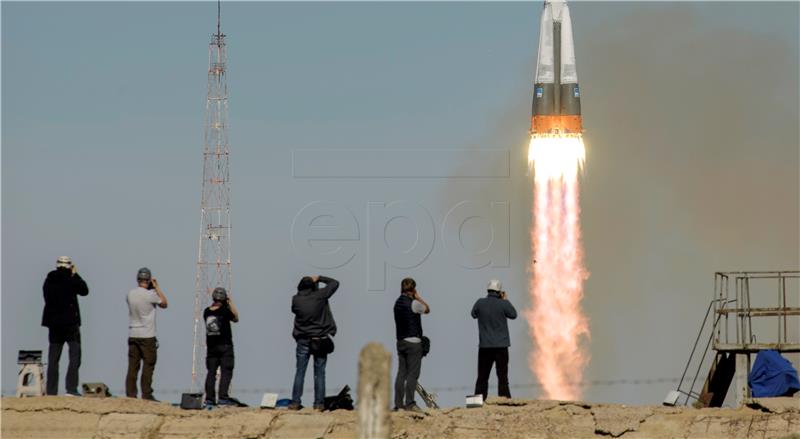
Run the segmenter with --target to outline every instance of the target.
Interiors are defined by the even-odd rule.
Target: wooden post
[[[390,382],[390,370],[391,356],[381,344],[373,342],[368,344],[362,349],[359,357],[358,402],[358,417],[359,421],[358,434],[359,439],[390,439],[391,421],[389,414]]]

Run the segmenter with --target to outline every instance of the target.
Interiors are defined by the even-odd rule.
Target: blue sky
[[[446,405],[458,405],[475,381],[477,332],[468,312],[490,277],[503,278],[518,310],[530,306],[526,289],[531,196],[524,160],[541,3],[246,3],[223,3],[223,31],[228,35],[232,158],[234,294],[243,314],[234,331],[238,352],[234,388],[253,403],[259,389],[288,389],[294,372],[289,299],[300,275],[318,270],[294,250],[289,235],[294,217],[312,201],[329,201],[351,212],[361,232],[351,264],[322,273],[344,281],[332,307],[341,331],[328,370],[328,388],[355,383],[356,356],[362,344],[377,339],[393,351],[390,309],[400,278],[414,275],[434,310],[424,323],[435,351],[423,364],[422,383],[439,389]],[[589,278],[584,304],[593,332],[587,380],[678,377],[711,294],[713,271],[799,268],[798,4],[794,3],[571,3],[588,150],[582,193],[584,240]],[[216,10],[214,3],[2,3],[2,389],[13,390],[16,377],[11,361],[19,348],[46,348],[46,331],[40,327],[41,283],[59,255],[70,254],[90,284],[91,296],[82,300],[84,353],[81,381],[106,381],[112,389],[120,389],[124,378],[127,320],[124,298],[140,265],[150,267],[170,298],[170,309],[158,312],[160,353],[155,394],[169,400],[189,384],[193,290],[197,241],[208,42],[215,28]],[[455,264],[438,236],[426,261],[409,270],[389,269],[386,293],[366,292],[367,203],[409,200],[424,207],[439,230],[447,213],[462,200],[509,203],[509,264],[470,271]],[[300,179],[291,177],[292,152],[313,149],[464,149],[506,150],[511,164],[507,177],[483,179]],[[674,384],[596,386],[586,390],[587,400],[656,404]],[[512,322],[511,384],[533,383],[525,358],[531,344],[524,321]],[[400,244],[414,234],[407,224],[398,224],[387,239]],[[485,227],[473,223],[475,248],[485,241]],[[511,389],[520,396],[537,396],[535,386]],[[397,166],[415,166],[413,157]]]

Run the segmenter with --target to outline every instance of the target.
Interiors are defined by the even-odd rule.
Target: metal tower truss
[[[217,287],[223,287],[231,293],[231,248],[230,189],[228,127],[228,88],[226,74],[227,57],[225,35],[221,33],[219,27],[209,46],[209,60],[207,97],[203,160],[203,176],[200,209],[201,222],[195,286],[195,307],[192,354],[192,388],[197,390],[198,372],[204,370],[205,333],[203,329],[202,312],[210,301],[211,292]]]

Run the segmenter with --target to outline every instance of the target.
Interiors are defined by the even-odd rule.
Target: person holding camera
[[[158,343],[156,337],[156,307],[167,308],[168,304],[166,297],[148,268],[141,268],[137,273],[137,279],[138,287],[130,291],[127,296],[127,302],[129,310],[128,367],[126,379],[126,396],[130,398],[137,398],[136,380],[141,366],[141,389],[142,399],[156,401],[153,395],[152,378],[157,358]]]
[[[314,409],[324,410],[325,388],[325,370],[327,359],[327,355],[333,352],[334,348],[332,337],[336,335],[337,329],[329,304],[329,299],[338,290],[339,282],[335,279],[323,276],[305,276],[300,281],[297,288],[297,294],[293,296],[291,309],[295,316],[294,321],[293,337],[296,341],[296,372],[293,385],[292,398],[289,409],[298,411],[302,408],[301,401],[305,375],[309,359],[313,354],[314,360]],[[324,286],[320,287],[320,281]]]
[[[417,291],[415,279],[406,278],[401,281],[401,293],[394,305],[393,311],[396,328],[397,348],[399,365],[395,383],[395,410],[401,409],[418,412],[422,411],[415,402],[415,395],[418,379],[420,375],[422,358],[425,354],[423,345],[425,340],[421,323],[421,314],[430,314],[430,308]]]
[[[206,395],[204,403],[208,406],[218,405],[241,406],[244,404],[229,396],[229,389],[232,378],[234,366],[234,352],[232,338],[231,322],[239,322],[239,315],[237,309],[228,295],[226,289],[222,287],[216,287],[212,293],[213,303],[203,311],[203,316],[206,326],[206,360],[207,374],[205,384]],[[216,377],[218,368],[220,369],[219,400],[215,398]]]
[[[88,296],[89,291],[86,283],[77,272],[77,268],[68,256],[62,256],[57,259],[55,270],[49,272],[43,284],[44,307],[42,321],[42,326],[47,327],[49,331],[48,337],[49,344],[46,389],[47,395],[58,395],[59,365],[64,343],[69,346],[69,362],[66,377],[66,389],[67,395],[78,396],[79,369],[81,361],[81,340],[80,333],[81,319],[77,296]]]
[[[478,375],[475,387],[475,394],[481,394],[485,402],[488,392],[488,382],[493,364],[496,364],[496,372],[498,379],[498,396],[511,398],[508,379],[508,369],[510,340],[507,319],[516,319],[517,311],[507,298],[506,292],[502,290],[502,283],[498,280],[491,280],[487,287],[487,296],[476,301],[471,312],[472,317],[478,321],[479,337],[478,368]]]

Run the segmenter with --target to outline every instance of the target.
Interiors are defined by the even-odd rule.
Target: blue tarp
[[[774,350],[763,350],[758,353],[748,378],[748,382],[751,389],[753,397],[767,397],[790,396],[800,389],[800,383],[797,372],[789,361],[780,355],[780,353]]]

